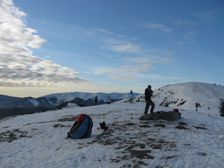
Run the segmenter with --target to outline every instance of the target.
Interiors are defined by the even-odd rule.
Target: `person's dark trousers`
[[[155,104],[151,101],[153,100],[146,100],[146,103],[144,115],[145,114],[149,113],[148,112],[149,106],[151,105],[150,113],[153,113],[155,106]]]

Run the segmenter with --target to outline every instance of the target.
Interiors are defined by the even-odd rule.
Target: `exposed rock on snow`
[[[166,112],[168,111],[160,111],[150,114],[144,115],[140,117],[140,120],[157,120],[161,119],[169,121],[175,121],[181,118],[181,113],[177,112],[170,111]]]

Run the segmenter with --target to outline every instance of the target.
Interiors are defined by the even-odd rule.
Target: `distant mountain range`
[[[0,118],[7,116],[25,114],[40,112],[59,109],[70,106],[81,106],[79,107],[87,106],[96,105],[95,99],[96,95],[98,99],[97,105],[108,103],[112,103],[121,100],[130,99],[130,93],[98,93],[76,92],[70,93],[64,93],[52,94],[37,98],[28,97],[22,98],[0,95]],[[177,108],[207,112],[209,111],[218,113],[219,109],[220,99],[224,99],[224,86],[219,85],[215,84],[202,83],[198,82],[189,82],[187,83],[181,83],[177,84],[167,85],[158,89],[154,90],[153,99],[157,106],[167,106]],[[144,96],[138,93],[134,93],[135,101],[144,101]],[[198,105],[196,108],[196,104]]]
[[[129,99],[130,97],[130,93],[97,93],[77,92],[74,92],[70,93],[62,93],[47,95],[42,97],[36,98],[29,97],[21,98],[2,95],[0,95],[0,118],[13,115],[27,114],[32,113],[60,109],[68,106],[68,104],[75,104],[82,107],[85,106],[98,105],[107,103],[111,103],[124,99]],[[138,93],[134,93],[134,97],[139,95]],[[95,99],[97,95],[97,101],[96,103]]]
[[[74,98],[80,98],[84,100],[90,99],[94,100],[97,95],[99,101],[106,102],[108,101],[108,97],[110,97],[110,98],[113,102],[119,100],[130,98],[130,93],[115,93],[117,92],[111,93],[100,93],[102,92],[97,93],[79,92],[74,92],[70,93],[65,93],[51,94],[43,97],[46,98],[52,101],[57,104],[59,104],[65,102],[74,100]],[[140,95],[139,93],[134,93],[133,95],[134,97]]]

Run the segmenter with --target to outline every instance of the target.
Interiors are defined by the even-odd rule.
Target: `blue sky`
[[[224,53],[223,49],[224,39],[224,1],[220,0],[139,0],[66,0],[62,1],[48,0],[35,0],[31,1],[23,0],[2,0],[0,8],[0,22],[2,23],[0,37],[0,48],[3,49],[0,54],[0,94],[5,94],[19,96],[40,96],[48,93],[78,91],[99,92],[127,92],[131,89],[136,92],[143,92],[145,87],[150,83],[154,89],[167,84],[194,81],[214,83],[224,85],[223,75],[224,71]]]

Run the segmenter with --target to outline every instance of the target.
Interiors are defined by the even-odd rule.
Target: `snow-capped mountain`
[[[184,83],[168,85],[160,88],[156,90],[154,90],[154,99],[157,105],[167,106],[172,107],[185,109],[192,110],[196,110],[196,102],[198,105],[197,111],[216,113],[218,114],[219,105],[220,103],[220,99],[224,99],[224,86],[219,85],[215,84],[202,83],[198,82],[187,82],[189,83]]]
[[[130,93],[115,93],[117,92],[109,93],[100,93],[102,92],[97,93],[79,92],[74,92],[70,93],[63,93],[51,94],[43,97],[54,102],[57,104],[59,104],[65,102],[71,101],[76,98],[80,98],[84,100],[90,99],[94,99],[97,95],[99,101],[101,100],[105,102],[108,101],[108,97],[110,97],[111,100],[119,100],[126,99],[130,98]],[[133,93],[134,98],[135,97],[139,95],[139,93]]]
[[[43,97],[37,98],[27,97],[23,98],[7,96],[4,95],[0,95],[0,109],[4,109],[17,108],[25,108],[42,107],[53,107],[53,106],[47,99]]]
[[[2,118],[6,116],[16,115],[32,113],[37,112],[50,110],[57,109],[57,107],[45,98],[37,98],[27,97],[23,98],[15,97],[0,95],[0,118]]]

